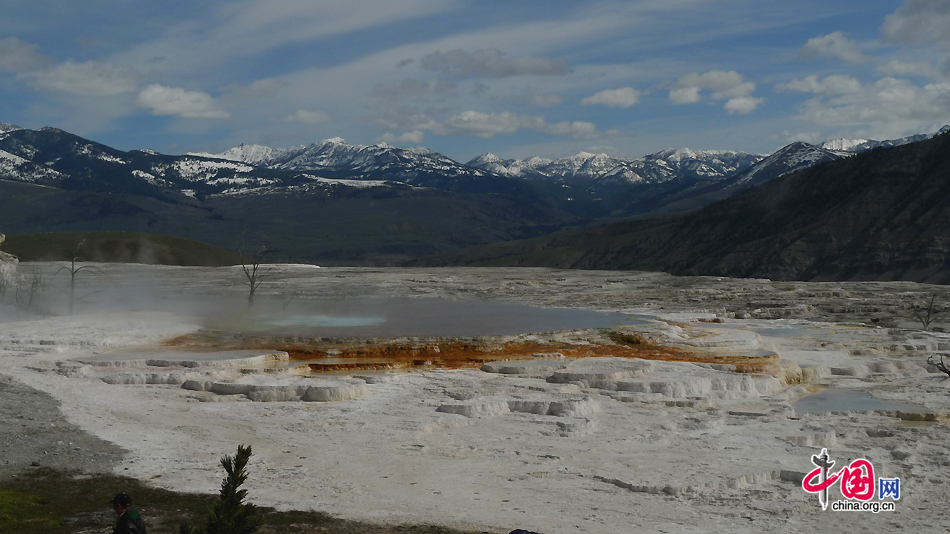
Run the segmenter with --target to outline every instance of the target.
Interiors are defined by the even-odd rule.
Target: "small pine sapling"
[[[209,516],[205,528],[201,529],[192,525],[182,524],[180,528],[180,534],[251,534],[257,532],[264,522],[264,517],[260,509],[253,504],[244,502],[248,491],[240,488],[247,479],[246,465],[252,453],[251,447],[240,445],[234,457],[226,456],[222,457],[220,463],[227,473],[222,482],[218,501],[213,504],[209,511]]]

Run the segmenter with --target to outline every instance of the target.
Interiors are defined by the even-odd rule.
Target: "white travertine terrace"
[[[943,333],[830,321],[754,316],[713,324],[696,321],[729,314],[674,300],[688,291],[691,299],[727,284],[719,299],[760,291],[766,282],[708,279],[695,281],[645,273],[526,271],[482,269],[406,270],[311,269],[283,267],[279,291],[301,294],[340,291],[453,296],[494,294],[552,306],[568,300],[580,306],[630,313],[650,313],[668,321],[644,326],[645,335],[667,344],[722,354],[777,354],[783,364],[772,374],[741,374],[729,365],[601,357],[577,360],[546,352],[529,360],[493,361],[479,369],[313,375],[278,351],[167,347],[164,341],[202,328],[202,317],[184,312],[154,311],[140,301],[124,311],[90,310],[74,316],[25,318],[0,323],[0,373],[56,397],[68,421],[129,451],[116,470],[173,490],[216,492],[218,459],[242,443],[254,446],[247,489],[253,503],[285,509],[315,509],[346,518],[385,523],[428,523],[498,532],[527,527],[545,534],[639,532],[812,532],[902,528],[916,532],[935,532],[947,525],[942,510],[950,435],[945,418],[950,409],[950,383],[924,365],[925,354],[947,349],[950,337]],[[809,458],[824,447],[843,464],[860,456],[873,462],[877,476],[901,477],[902,493],[895,513],[822,513],[816,498],[801,491],[800,480],[813,467]],[[173,295],[241,295],[240,279],[223,284],[226,270],[107,266],[111,284],[145,276],[154,292]],[[920,413],[892,410],[796,413],[794,401],[827,387],[869,392],[877,399],[918,404]],[[660,283],[669,285],[670,304],[642,305]],[[825,286],[801,285],[805,291],[826,292],[842,306],[858,306]],[[885,304],[905,287],[882,284],[873,288]],[[585,334],[549,334],[547,338],[579,343]],[[782,289],[776,294],[794,298],[798,293]],[[856,294],[866,286],[841,288]],[[860,306],[879,306],[867,298]]]

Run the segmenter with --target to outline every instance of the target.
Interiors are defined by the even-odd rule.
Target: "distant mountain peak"
[[[833,138],[823,142],[819,146],[825,149],[835,151],[849,152],[872,141],[868,139],[858,138]]]
[[[842,157],[841,153],[800,141],[796,141],[781,148],[771,155],[762,159],[740,174],[736,176],[735,184],[756,185],[779,176],[806,168],[822,162],[835,160]]]
[[[523,161],[526,165],[533,166],[544,165],[552,162],[552,159],[535,156]]]
[[[469,162],[469,165],[477,164],[482,163],[498,163],[504,160],[493,153],[487,152],[475,158]]]

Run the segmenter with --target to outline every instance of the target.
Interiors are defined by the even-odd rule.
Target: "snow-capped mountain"
[[[42,185],[53,185],[61,182],[65,179],[66,175],[43,165],[38,165],[28,160],[16,155],[0,149],[0,178],[5,177],[13,177],[18,181]]]
[[[388,179],[412,183],[428,184],[435,175],[445,178],[476,178],[491,175],[482,170],[462,165],[438,153],[425,148],[402,148],[383,143],[372,145],[350,145],[340,138],[332,138],[308,145],[278,149],[257,145],[241,145],[218,154],[201,153],[192,155],[242,162],[277,170],[318,172],[333,176],[360,179],[377,179],[381,177]]]
[[[738,151],[716,150],[667,149],[633,160],[586,152],[554,160],[537,157],[505,160],[487,152],[464,165],[427,148],[401,148],[383,143],[372,145],[349,145],[340,137],[288,148],[274,148],[258,145],[241,145],[218,154],[194,153],[178,156],[161,154],[149,149],[122,151],[52,128],[32,130],[0,123],[0,179],[79,190],[115,191],[156,197],[185,196],[200,199],[217,195],[289,194],[338,191],[385,187],[425,187],[440,190],[508,195],[530,204],[543,202],[582,217],[597,217],[607,213],[636,212],[649,202],[641,185],[650,185],[651,199],[673,194],[680,201],[692,195],[697,201],[685,203],[692,207],[784,174],[859,151],[868,146],[893,146],[932,136],[914,136],[882,142],[859,139],[831,139],[820,147],[796,142],[767,157]]]
[[[252,145],[242,144],[218,154],[207,153],[203,152],[191,152],[186,155],[208,158],[221,159],[240,162],[256,166],[267,166],[271,162],[281,159],[284,155],[300,151],[306,148],[304,145],[290,148],[278,149],[260,145]]]
[[[879,141],[867,139],[841,138],[835,138],[827,140],[819,145],[822,149],[849,154],[854,154],[881,147],[885,148],[899,146],[932,138],[933,137],[950,131],[950,126],[944,126],[937,132],[930,134],[918,134],[890,140]]]
[[[0,122],[0,135],[14,131],[23,129],[15,125]]]
[[[840,153],[857,153],[867,150],[875,146],[880,142],[862,138],[833,138],[823,142],[818,146],[823,149]]]
[[[720,151],[714,150],[696,151],[688,149],[669,149],[637,159],[616,158],[607,155],[581,152],[574,156],[552,160],[535,157],[525,160],[510,159],[505,161],[491,153],[484,154],[468,162],[467,165],[503,175],[533,179],[549,178],[596,181],[607,183],[660,183],[683,177],[710,179],[723,179],[743,170],[762,158],[762,156],[736,151]]]
[[[551,163],[553,160],[538,157],[534,157],[526,160],[509,159],[505,160],[491,153],[485,153],[467,162],[466,166],[477,168],[490,172],[504,176],[515,177],[545,177],[547,176],[535,170],[539,168]]]
[[[842,156],[836,152],[802,142],[796,142],[786,146],[758,162],[748,169],[738,175],[731,181],[731,185],[739,185],[748,186],[755,185],[788,173],[804,169],[823,162],[837,159]]]
[[[170,193],[189,197],[244,194],[255,192],[272,194],[276,192],[326,191],[344,188],[358,189],[387,186],[389,182],[344,180],[319,176],[315,174],[268,169],[241,162],[187,155],[183,156],[163,155],[148,149],[125,152],[52,128],[37,130],[9,129],[0,136],[0,179],[73,189],[115,191],[161,197]]]

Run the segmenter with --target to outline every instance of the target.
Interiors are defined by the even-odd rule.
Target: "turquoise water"
[[[459,337],[493,335],[510,335],[578,329],[613,327],[645,323],[649,318],[618,314],[559,308],[544,308],[519,304],[476,301],[433,299],[348,299],[335,301],[301,301],[292,303],[285,308],[267,310],[263,306],[253,318],[253,330],[276,334],[315,337]]]
[[[872,397],[868,392],[836,388],[831,388],[816,394],[807,396],[791,404],[798,414],[840,411],[851,411],[896,410],[908,412],[929,412],[925,407],[909,403],[879,399]]]

